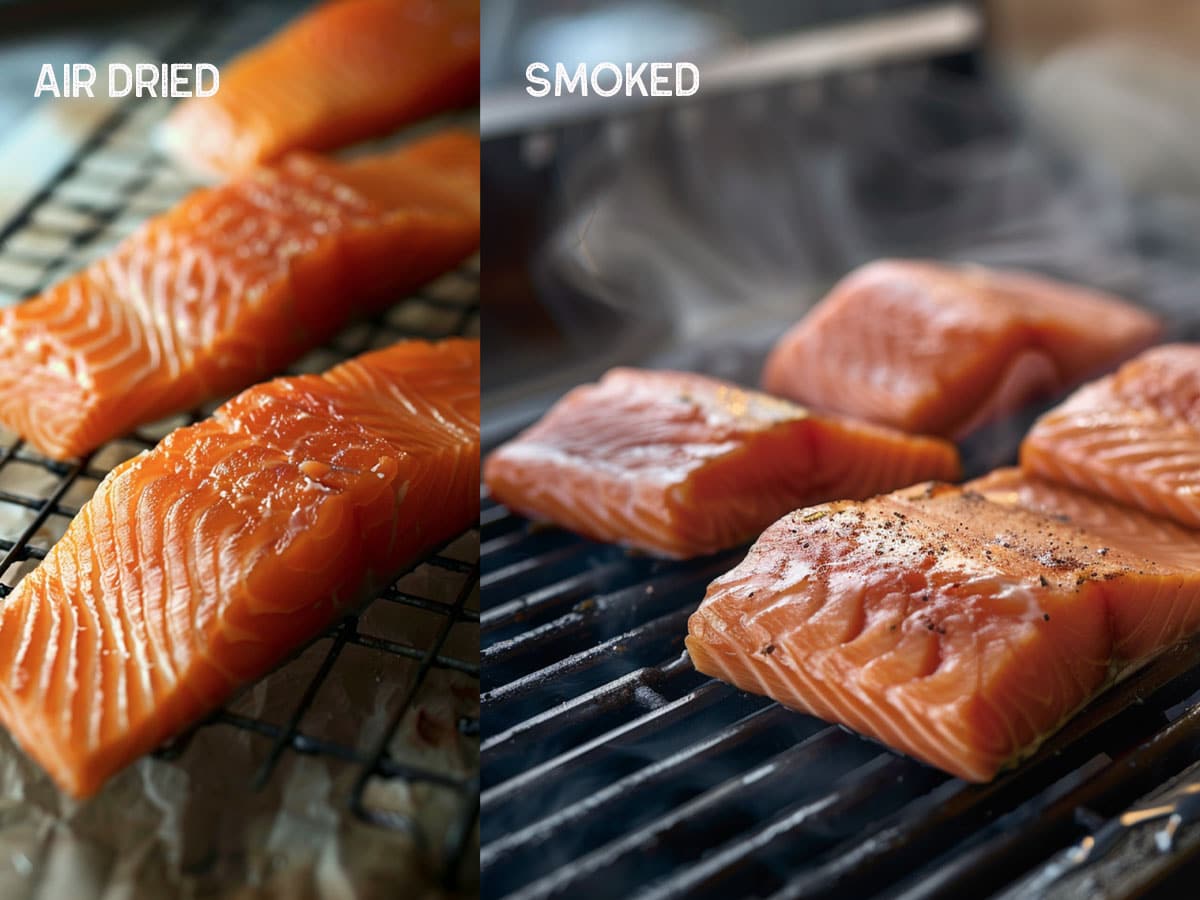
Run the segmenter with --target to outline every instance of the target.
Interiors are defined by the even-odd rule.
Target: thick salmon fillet
[[[477,248],[479,229],[479,140],[467,133],[447,132],[386,155],[343,164],[301,154],[222,187],[193,194],[171,211],[146,223],[110,254],[31,301],[0,311],[0,421],[50,456],[60,459],[87,452],[137,425],[245,387],[272,374],[332,334],[352,317],[393,303],[399,294],[452,267]]]
[[[839,722],[964,779],[983,782],[1024,756],[1108,682],[1115,672],[1200,628],[1200,534],[1073,489],[1032,479],[1016,470],[1003,470],[960,488],[931,484],[860,502],[835,502],[792,513],[768,528],[741,564],[714,582],[689,624],[688,651],[698,670],[831,721]]]
[[[109,474],[38,569],[26,577],[0,608],[0,721],[63,789],[78,797],[94,793],[110,775],[220,704],[240,685],[262,675],[391,578],[402,566],[476,522],[479,508],[479,342],[453,339],[439,344],[405,343],[357,358],[324,374],[280,379],[251,388],[226,403],[209,419],[172,433],[153,450],[131,459]]]
[[[1149,345],[1160,332],[1156,318],[1112,296],[1025,273],[906,260],[882,260],[866,265],[847,276],[799,323],[780,339],[766,361],[762,383],[768,391],[803,403],[914,432],[959,437],[1040,397],[1053,395],[1117,363]]]
[[[188,99],[175,108],[166,124],[162,140],[170,153],[187,167],[209,173],[237,174],[296,149],[327,150],[386,133],[406,123],[446,109],[466,105],[479,97],[479,0],[342,0],[321,5],[221,70],[220,90],[213,96]]]
[[[1117,373],[1085,386],[1038,421],[1021,445],[1021,465],[1030,472],[1129,504],[1200,529],[1200,345],[1167,345],[1150,350],[1124,365]]]
[[[953,479],[959,476],[958,452],[948,442],[916,437],[834,416],[814,416],[801,407],[703,375],[615,368],[598,383],[575,388],[531,428],[489,456],[483,476],[494,498],[528,517],[549,520],[594,539],[619,543],[669,557],[688,557],[713,552],[751,539],[781,514],[800,505],[836,497],[863,497],[928,478]]]

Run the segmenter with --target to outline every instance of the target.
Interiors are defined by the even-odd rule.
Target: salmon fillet
[[[529,518],[548,520],[596,540],[619,543],[663,556],[681,558],[710,553],[750,540],[780,515],[801,505],[835,497],[863,497],[929,478],[952,479],[959,477],[958,454],[952,445],[834,416],[815,416],[799,406],[704,376],[678,372],[613,369],[599,383],[575,388],[533,426],[487,459],[483,477],[494,498]]]
[[[1037,421],[1021,446],[1021,466],[1035,474],[1105,496],[1169,518],[1193,528],[1200,528],[1200,345],[1168,345],[1152,349],[1124,365],[1117,373],[1085,386]]]
[[[1200,535],[1169,522],[1010,470],[1002,470],[963,487],[929,484],[860,502],[835,502],[788,514],[765,532],[740,565],[713,582],[689,625],[687,649],[698,670],[830,721],[838,722],[966,780],[983,782],[1029,753],[1124,667],[1200,628]]]
[[[169,117],[162,136],[166,150],[186,167],[210,174],[238,174],[297,149],[329,150],[392,131],[405,123],[477,100],[479,87],[479,0],[342,0],[321,5],[222,69],[219,91],[211,97],[194,97],[179,104]]]
[[[215,189],[194,193],[171,211],[148,222],[107,256],[28,302],[0,311],[0,421],[51,457],[63,459],[89,451],[137,425],[233,392],[273,374],[304,352],[324,341],[355,315],[381,309],[405,292],[452,267],[477,248],[479,229],[479,146],[475,136],[449,131],[387,155],[341,164],[306,155],[293,155],[280,164]]]
[[[883,260],[866,265],[847,276],[799,323],[779,340],[766,361],[762,380],[766,391],[804,403],[913,432],[960,438],[981,425],[1013,412],[1037,397],[1053,395],[1125,359],[1153,342],[1160,330],[1156,318],[1114,297],[1027,273],[952,266],[925,261]]]
[[[27,576],[0,608],[0,721],[64,790],[79,797],[93,793],[115,772],[224,702],[239,685],[260,677],[385,583],[404,565],[478,521],[479,495],[479,342],[452,339],[439,344],[405,343],[349,361],[325,374],[284,378],[251,388],[220,407],[211,418],[172,433],[157,446],[112,470],[38,569]]]

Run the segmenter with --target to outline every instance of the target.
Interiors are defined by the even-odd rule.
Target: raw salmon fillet
[[[1200,535],[1164,520],[1008,469],[961,487],[931,484],[860,502],[837,502],[791,513],[769,527],[739,566],[713,582],[688,627],[687,650],[698,670],[833,722],[838,722],[966,780],[985,781],[1026,755],[1125,667],[1200,629]]]
[[[1152,343],[1160,331],[1157,319],[1115,297],[1027,273],[906,260],[880,260],[852,272],[773,348],[764,368],[763,385],[769,392],[813,406],[914,432],[957,438],[1042,396],[1052,396],[1116,364]]]
[[[422,554],[477,522],[479,505],[479,353],[476,341],[454,340],[438,344],[405,343],[357,358],[324,374],[284,378],[251,388],[224,404],[207,420],[173,432],[155,448],[113,469],[43,562],[0,607],[0,721],[64,790],[79,797],[95,792],[109,776],[224,702],[239,685],[260,677]]]
[[[1172,519],[1193,528],[1200,528],[1200,345],[1167,345],[1147,351],[1110,376],[1085,386],[1037,422],[1020,448],[1022,468],[1041,476],[1090,491]]]
[[[781,514],[804,504],[835,497],[863,497],[929,478],[953,479],[959,476],[958,452],[948,442],[916,437],[834,416],[814,416],[801,407],[704,376],[678,372],[614,369],[597,384],[575,388],[530,429],[491,454],[483,475],[493,497],[529,518],[549,520],[596,540],[619,543],[667,557],[693,557],[749,541]]]
[[[386,133],[419,118],[476,101],[479,89],[480,21],[478,0],[344,0],[323,4],[221,70],[219,91],[211,97],[197,97],[182,102],[169,117],[162,137],[167,150],[188,168],[212,174],[238,174],[297,149],[328,150]]]
[[[82,454],[142,423],[230,393],[269,376],[332,335],[353,316],[381,309],[409,290],[454,266],[477,248],[479,231],[479,148],[476,136],[448,131],[389,154],[341,164],[306,155],[293,155],[277,166],[187,198],[173,210],[146,223],[106,257],[26,303],[0,311],[0,421],[48,455],[60,459]]]

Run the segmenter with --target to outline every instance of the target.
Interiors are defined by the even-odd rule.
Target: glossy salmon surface
[[[0,608],[0,719],[26,752],[43,766],[64,790],[79,797],[94,793],[109,776],[221,704],[242,684],[260,677],[390,580],[403,566],[477,522],[479,507],[479,342],[451,340],[440,343],[407,342],[354,359],[324,374],[277,379],[242,392],[199,424],[174,431],[156,447],[114,468],[39,567],[22,580]]]
[[[815,415],[796,405],[705,376],[678,372],[614,369],[598,383],[575,388],[531,428],[490,455],[483,475],[493,497],[529,518],[550,521],[596,540],[618,543],[666,557],[693,557],[749,541],[780,515],[802,505],[832,498],[864,497],[929,478],[952,479],[959,477],[958,454],[952,445],[838,417]]]
[[[909,431],[958,438],[1041,397],[1052,396],[1116,364],[1148,346],[1161,330],[1156,318],[1115,297],[1033,274],[910,260],[881,260],[864,266],[848,275],[800,322],[779,340],[766,361],[762,381],[767,391],[809,405]]]
[[[1114,674],[1200,628],[1200,534],[1069,487],[1056,486],[1010,468],[960,487],[930,483],[861,502],[834,502],[790,513],[766,530],[742,563],[712,583],[701,606],[689,621],[688,652],[699,670],[818,717],[840,723],[966,780],[985,781],[1024,757],[1110,681]]]
[[[1038,420],[1021,446],[1021,465],[1030,472],[1135,506],[1194,528],[1200,528],[1200,346],[1176,344],[1154,348],[1127,363],[1113,375],[1087,385]]]
[[[342,164],[303,154],[215,189],[196,192],[166,214],[149,221],[105,257],[25,303],[0,311],[0,421],[51,457],[62,459],[83,454],[141,424],[228,394],[276,373],[298,356],[328,339],[352,317],[383,308],[406,292],[454,266],[477,249],[479,232],[479,144],[473,135],[447,131],[385,155]]]
[[[258,47],[221,68],[220,88],[212,97],[196,97],[182,102],[169,117],[162,137],[168,152],[187,167],[207,174],[236,175],[278,159],[291,150],[330,150],[389,132],[408,122],[476,101],[479,88],[479,0],[340,0],[321,4]]]

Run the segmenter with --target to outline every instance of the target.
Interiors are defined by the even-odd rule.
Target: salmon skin
[[[72,796],[94,793],[109,776],[224,702],[238,686],[263,675],[422,554],[477,522],[479,505],[479,353],[476,341],[452,340],[437,344],[405,343],[357,358],[324,374],[280,379],[251,388],[221,406],[211,418],[169,434],[156,448],[127,461],[110,473],[39,567],[22,581],[0,609],[0,719],[22,747]]]
[[[912,432],[960,438],[981,426],[1018,410],[1032,400],[1057,394],[1135,354],[1153,342],[1161,330],[1156,318],[1115,297],[1032,274],[909,260],[882,260],[866,265],[847,276],[798,324],[779,340],[766,361],[762,380],[766,391],[804,403]]]
[[[1055,486],[1010,468],[961,487],[931,484],[868,500],[827,504],[789,514],[767,530],[739,566],[712,583],[699,610],[690,618],[687,649],[698,670],[833,722],[838,722],[966,780],[982,783],[1025,756],[1123,669],[1200,628],[1200,534],[1068,487]]]
[[[187,168],[208,174],[234,175],[298,149],[329,150],[387,133],[408,122],[477,101],[479,86],[479,0],[342,0],[321,5],[263,44],[222,68],[219,91],[213,96],[188,99],[177,106],[167,120],[162,136],[165,149]]]
[[[381,309],[406,291],[455,266],[477,248],[479,233],[479,148],[476,136],[448,131],[386,155],[342,164],[307,155],[293,155],[277,166],[187,198],[173,210],[146,223],[107,256],[28,302],[0,311],[0,421],[51,457],[62,459],[85,453],[138,425],[230,393],[268,377],[332,335],[353,316]]]
[[[576,388],[551,409],[541,421],[493,453],[486,462],[484,478],[494,498],[526,516],[551,521],[596,540],[619,543],[661,556],[683,558],[714,552],[750,540],[779,515],[804,504],[835,497],[863,497],[925,479],[959,477],[958,455],[953,445],[832,416],[814,416],[801,407],[698,374],[614,368],[598,383]]]
[[[1021,467],[1041,476],[1087,490],[1169,518],[1193,528],[1200,528],[1200,345],[1168,345],[1149,350],[1111,375],[1084,387],[1058,407],[1045,414],[1033,427],[1021,446]]]

